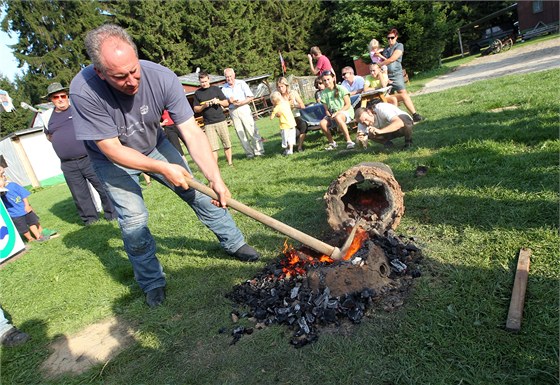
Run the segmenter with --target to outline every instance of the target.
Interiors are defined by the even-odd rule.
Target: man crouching
[[[412,130],[414,123],[411,116],[392,104],[380,102],[373,106],[368,106],[365,108],[358,108],[355,112],[355,120],[359,123],[358,127],[357,140],[362,147],[367,148],[368,139],[384,144],[385,148],[391,148],[393,145],[392,139],[400,137],[404,137],[405,141],[404,149],[409,149],[412,145]]]

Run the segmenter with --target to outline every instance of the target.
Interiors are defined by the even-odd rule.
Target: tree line
[[[405,44],[403,64],[409,74],[429,70],[438,67],[442,56],[451,54],[458,50],[457,27],[512,4],[512,2],[479,2],[457,1],[442,2],[382,1],[363,1],[275,0],[263,1],[229,0],[216,1],[156,0],[131,1],[109,0],[83,0],[77,1],[55,0],[30,1],[0,0],[0,6],[7,11],[0,24],[0,29],[20,39],[12,48],[20,67],[27,65],[27,70],[12,83],[4,75],[0,76],[0,88],[8,91],[17,107],[22,100],[33,105],[44,102],[43,96],[48,85],[55,80],[67,85],[79,70],[90,63],[84,48],[83,38],[88,31],[104,23],[116,23],[127,29],[137,44],[140,58],[166,65],[178,75],[190,74],[198,67],[210,73],[221,74],[225,67],[233,67],[240,78],[270,73],[273,78],[281,75],[279,51],[287,66],[287,74],[311,75],[307,59],[309,48],[316,45],[329,57],[336,71],[347,65],[353,65],[353,58],[362,57],[368,60],[367,45],[372,38],[377,38],[383,46],[388,29],[397,28],[401,34],[399,41]],[[1,113],[0,136],[28,127],[30,113],[20,108],[14,113]]]

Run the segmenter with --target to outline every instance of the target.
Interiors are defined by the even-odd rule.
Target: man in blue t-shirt
[[[46,98],[54,104],[54,108],[43,115],[44,131],[54,150],[61,162],[61,169],[81,219],[86,226],[98,221],[98,213],[87,182],[89,182],[98,193],[103,207],[105,219],[112,220],[117,218],[117,214],[101,183],[92,167],[83,141],[76,139],[72,115],[72,108],[69,102],[67,90],[61,83],[55,82],[48,85]]]
[[[88,33],[85,40],[86,49],[93,64],[85,68],[71,81],[70,94],[75,113],[76,138],[84,140],[95,170],[105,186],[116,207],[125,249],[132,264],[137,282],[146,294],[146,302],[151,307],[160,306],[165,298],[165,274],[155,254],[156,246],[147,224],[148,212],[143,199],[138,178],[141,172],[149,174],[153,179],[168,187],[191,206],[201,221],[216,235],[225,251],[242,261],[256,261],[260,255],[247,244],[226,208],[226,200],[230,193],[222,178],[205,135],[196,122],[182,87],[175,74],[167,68],[155,63],[138,59],[136,46],[125,30],[117,25],[106,24]],[[159,125],[162,113],[166,108],[187,144],[190,155],[209,182],[219,199],[213,201],[207,196],[189,188],[188,182],[192,177],[192,172],[181,155],[165,137]]]

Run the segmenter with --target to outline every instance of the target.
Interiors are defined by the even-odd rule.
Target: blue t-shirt
[[[70,95],[74,111],[73,118],[77,139],[84,140],[92,161],[108,160],[93,141],[118,137],[119,141],[125,146],[132,148],[147,156],[164,137],[160,124],[160,120],[163,110],[167,109],[173,121],[177,124],[182,124],[194,115],[183,89],[176,75],[168,68],[152,62],[140,60],[141,70],[141,77],[138,92],[134,95],[126,95],[113,88],[98,76],[91,65],[85,68],[75,76],[70,85]]]
[[[344,80],[341,85],[346,88],[349,92],[353,92],[362,90],[363,92],[365,82],[364,78],[360,76],[356,75],[355,74],[354,81],[351,86],[348,81]]]
[[[51,135],[51,141],[54,149],[58,157],[62,160],[77,158],[87,155],[87,152],[83,141],[76,139],[72,116],[72,108],[71,106],[64,111],[53,111],[48,123],[48,127],[43,131],[47,134]]]
[[[17,183],[12,182],[8,182],[5,187],[8,191],[2,195],[2,200],[7,210],[10,217],[15,218],[23,216],[27,214],[25,210],[25,205],[23,199],[28,197],[31,193]]]

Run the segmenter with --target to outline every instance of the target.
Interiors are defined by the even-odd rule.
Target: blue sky
[[[10,38],[7,33],[0,31],[0,57],[2,58],[2,62],[0,68],[0,73],[8,77],[9,80],[14,81],[15,75],[21,73],[21,69],[17,69],[17,62],[11,50],[8,46],[17,42],[17,37],[13,36]],[[3,19],[5,14],[3,9],[0,16],[0,19]]]

